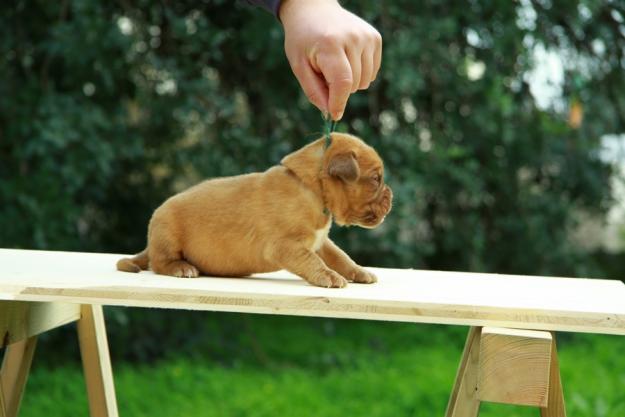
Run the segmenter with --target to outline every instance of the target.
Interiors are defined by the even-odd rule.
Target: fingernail
[[[336,120],[340,120],[343,116],[343,112],[338,112],[340,113],[337,113],[335,118],[333,119]]]

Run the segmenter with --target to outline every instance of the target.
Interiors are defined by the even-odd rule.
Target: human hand
[[[367,88],[376,77],[381,64],[382,38],[377,30],[359,17],[342,8],[336,0],[283,0],[278,14],[285,30],[285,52],[291,67],[309,101],[323,112],[329,112],[333,120],[339,120],[343,115],[350,94]]]

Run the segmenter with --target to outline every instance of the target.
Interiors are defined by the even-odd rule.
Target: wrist
[[[311,7],[320,6],[325,6],[331,4],[336,5],[340,7],[338,0],[282,0],[278,9],[277,16],[280,21],[284,24],[289,18],[295,15],[300,11]]]

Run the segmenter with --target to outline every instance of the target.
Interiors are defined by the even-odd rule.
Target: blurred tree
[[[571,244],[567,237],[579,210],[602,214],[611,200],[610,165],[599,159],[600,137],[607,132],[623,132],[625,109],[624,9],[621,3],[598,1],[451,2],[371,1],[345,3],[379,28],[386,41],[381,79],[368,91],[353,95],[340,129],[360,135],[382,152],[396,196],[394,210],[380,230],[335,229],[333,233],[360,262],[374,265],[569,275],[592,273],[585,254]],[[290,151],[317,137],[321,128],[320,116],[302,95],[284,57],[280,24],[269,14],[227,0],[159,2],[148,0],[109,2],[98,0],[8,1],[0,7],[0,245],[11,247],[130,252],[144,247],[146,226],[152,210],[167,196],[204,178],[265,169]],[[527,80],[535,66],[533,50],[536,45],[564,56],[566,63],[562,94],[547,108],[538,107]],[[569,124],[569,107],[582,115],[579,123]]]

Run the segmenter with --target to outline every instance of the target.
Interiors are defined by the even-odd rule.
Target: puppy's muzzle
[[[385,185],[382,190],[378,195],[378,197],[370,204],[370,210],[366,213],[361,222],[362,227],[371,228],[376,227],[383,222],[386,216],[390,211],[392,207],[392,201],[393,195],[392,191],[388,185]]]

